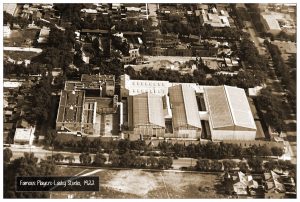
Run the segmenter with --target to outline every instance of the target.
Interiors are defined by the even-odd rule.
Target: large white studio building
[[[168,81],[144,80],[131,80],[127,74],[121,77],[121,97],[127,100],[127,125],[134,135],[145,138],[161,138],[200,139],[205,131],[213,141],[232,140],[255,140],[256,134],[256,126],[244,89],[230,86],[202,86],[195,83],[172,83]]]

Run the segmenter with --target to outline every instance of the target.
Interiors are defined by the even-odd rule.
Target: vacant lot
[[[31,43],[36,40],[39,30],[33,29],[27,29],[23,30],[12,30],[9,38],[5,38],[3,42],[4,42],[4,46],[22,47],[26,47],[30,46]]]
[[[18,51],[4,51],[4,56],[6,56],[16,61],[19,61],[30,60],[34,57],[40,54],[35,52]]]
[[[98,169],[100,170],[89,169],[89,171],[82,169],[85,172],[79,171],[81,176],[83,172],[85,175],[96,175],[100,177],[100,191],[98,192],[54,193],[52,195],[53,198],[64,198],[68,197],[81,198],[156,198],[197,198],[225,198],[225,196],[217,193],[216,192],[214,187],[217,182],[218,175],[194,173],[174,172],[154,172],[139,170],[114,170]]]

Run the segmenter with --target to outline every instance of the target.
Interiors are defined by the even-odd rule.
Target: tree
[[[171,167],[173,163],[173,161],[171,157],[160,157],[158,160],[158,168],[165,169],[171,168]]]
[[[256,151],[257,156],[271,156],[272,154],[272,152],[270,148],[265,146],[261,146],[257,148],[257,153]]]
[[[233,146],[232,148],[232,144],[228,144],[220,143],[219,154],[221,159],[222,158],[227,158],[231,156],[232,156],[233,151],[232,150]]]
[[[44,143],[49,146],[51,145],[52,147],[55,140],[57,137],[57,131],[52,129],[49,129],[45,134],[45,136]]]
[[[162,142],[161,141],[158,145],[158,148],[164,153],[165,153],[169,152],[172,145],[169,143],[165,141]]]
[[[225,171],[229,171],[237,167],[237,163],[235,161],[231,160],[224,160],[222,161],[224,168]]]
[[[257,146],[255,145],[253,145],[249,147],[244,150],[244,155],[250,156],[251,158],[255,156],[255,155],[259,153],[257,151]]]
[[[88,154],[90,153],[81,153],[79,157],[80,161],[83,165],[87,165],[91,163],[91,159],[92,160],[90,155]]]
[[[183,156],[185,148],[183,144],[175,143],[173,146],[172,150],[173,150],[177,157],[178,156]]]
[[[24,153],[24,156],[14,160],[9,164],[4,164],[4,189],[3,194],[4,192],[4,198],[49,198],[49,193],[39,192],[16,192],[16,185],[14,180],[16,176],[49,176],[55,174],[55,164],[50,160],[41,160],[40,165],[37,163],[38,159],[34,155],[34,153]]]
[[[62,154],[58,153],[54,155],[53,156],[53,160],[56,162],[60,162],[64,160],[64,156]]]
[[[282,156],[284,154],[284,150],[282,148],[274,146],[274,147],[271,148],[272,154],[275,156]]]
[[[262,160],[257,158],[251,158],[247,160],[249,167],[255,172],[262,172]]]
[[[111,162],[112,166],[117,167],[118,167],[120,163],[120,159],[119,155],[118,155],[113,151],[109,156],[109,161]]]
[[[205,145],[205,147],[204,151],[207,157],[208,158],[212,159],[216,159],[220,158],[219,154],[219,150],[220,146],[217,143],[209,142]]]
[[[88,152],[90,148],[91,142],[88,137],[84,136],[85,137],[82,137],[80,144],[81,151],[84,152]]]
[[[124,139],[120,140],[118,144],[118,148],[119,154],[123,154],[130,150],[130,141],[127,139],[122,140]]]
[[[64,88],[65,81],[67,80],[66,75],[64,74],[60,74],[54,78],[54,86],[53,86],[56,91],[57,92],[58,92]]]
[[[202,171],[209,171],[210,169],[210,161],[207,159],[198,159],[197,161],[196,168],[197,170]]]
[[[51,96],[52,88],[51,89],[52,75],[49,73],[47,76],[45,70],[44,72],[43,70],[41,80],[40,78],[39,83],[32,87],[31,90],[32,96],[33,94],[32,106],[30,109],[30,113],[25,117],[27,121],[31,124],[37,124],[35,123],[42,124],[47,123],[49,118],[50,110],[52,106]]]
[[[130,146],[131,150],[138,150],[139,152],[139,153],[145,149],[146,145],[145,141],[143,140],[135,140],[137,141],[132,141],[130,142]]]
[[[242,147],[236,144],[233,144],[232,147],[232,153],[234,157],[236,157],[241,158],[242,156]]]
[[[241,160],[238,164],[238,166],[241,172],[246,173],[249,171],[249,167],[247,163],[242,161]]]
[[[98,166],[103,166],[104,165],[106,161],[106,157],[101,153],[97,152],[94,158],[94,164]]]
[[[68,160],[69,164],[72,164],[75,160],[75,159],[74,155],[70,155],[70,156],[65,157],[65,160]]]
[[[147,165],[151,167],[152,168],[157,168],[158,164],[158,159],[154,157],[151,155],[147,160]]]
[[[264,169],[268,171],[270,171],[276,168],[278,164],[277,163],[276,161],[272,160],[268,161],[263,164]]]
[[[55,174],[56,169],[56,165],[55,162],[51,161],[53,160],[48,159],[44,160],[43,158],[40,163],[40,175],[45,176],[51,176],[54,172]]]
[[[122,167],[133,167],[135,162],[136,156],[133,152],[131,152],[127,151],[127,152],[121,155],[120,158],[120,164],[118,164]]]
[[[278,160],[278,164],[277,168],[280,169],[285,170],[289,170],[293,168],[294,168],[295,165],[290,162],[291,161],[285,160],[287,161],[283,160]]]
[[[138,156],[137,158],[136,156],[134,163],[134,167],[139,168],[144,168],[146,166],[146,162],[147,163],[145,158]]]
[[[188,157],[195,158],[197,156],[196,153],[196,146],[193,144],[189,144],[186,148],[187,153]]]
[[[4,148],[3,159],[5,163],[9,163],[11,158],[12,158],[13,154],[11,150],[8,148],[6,148],[5,150]]]
[[[213,160],[212,162],[211,160],[210,166],[210,170],[213,171],[222,171],[223,164],[221,164],[223,163],[217,160]]]

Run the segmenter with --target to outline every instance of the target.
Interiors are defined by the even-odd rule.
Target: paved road
[[[30,146],[26,145],[11,145],[10,149],[12,150],[13,154],[12,160],[13,159],[14,159],[24,156],[24,152],[26,152],[30,153],[30,152],[34,153],[35,157],[39,158],[40,159],[44,159],[48,157],[46,156],[50,156],[52,155],[52,151],[50,150],[46,150],[41,147]],[[73,155],[75,159],[75,163],[80,163],[79,158],[80,153],[67,152],[61,151],[53,151],[53,154],[57,154],[59,153],[63,155],[66,157],[72,155]],[[94,157],[94,154],[91,154],[92,158]],[[67,162],[66,160],[65,162]]]
[[[153,3],[149,3],[148,6],[149,12],[149,16],[152,20],[152,24],[153,26],[157,26],[158,25],[157,12],[156,14],[157,8],[157,4]]]
[[[253,26],[252,22],[246,21],[245,23],[247,32],[250,34],[251,39],[254,43],[259,52],[260,56],[261,55],[265,54],[265,49],[262,45],[260,41],[260,39],[257,35],[253,27]]]
[[[6,51],[17,51],[32,52],[41,53],[43,50],[39,48],[25,47],[3,47],[3,50]]]
[[[173,168],[176,169],[181,169],[179,168],[184,167],[195,166],[197,161],[196,159],[188,158],[177,158],[179,159],[174,159],[173,162]]]

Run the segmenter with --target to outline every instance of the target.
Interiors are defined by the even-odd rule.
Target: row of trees
[[[119,155],[114,152],[110,154],[109,159],[114,167],[125,167],[144,168],[166,169],[171,168],[173,161],[171,157],[160,157],[158,158],[151,156],[147,158],[139,156],[137,156],[132,152],[127,151],[126,153],[122,154]]]
[[[281,56],[281,53],[278,47],[275,45],[271,43],[266,41],[265,43],[267,46],[271,56],[274,63],[275,70],[278,76],[282,78],[282,80],[281,78],[283,84],[288,86],[290,81],[289,69],[287,65],[285,63]]]
[[[160,30],[162,34],[169,33],[175,33],[180,35],[180,36],[193,34],[199,36],[200,34],[203,39],[207,39],[216,37],[234,41],[239,40],[242,34],[238,29],[226,27],[221,29],[217,29],[208,24],[206,24],[202,25],[198,17],[187,17],[188,22],[187,24],[182,22],[182,18],[178,15],[174,15],[170,14],[172,15],[160,16],[166,19],[165,20],[161,22]]]
[[[15,17],[5,11],[3,13],[3,18],[4,24],[8,25],[12,27],[14,25],[12,24],[17,24],[23,29],[27,27],[30,23],[31,22],[27,19],[19,16],[17,17]]]
[[[83,139],[77,141],[73,140],[67,141],[63,141],[56,138],[53,140],[54,144],[57,149],[66,149],[78,152],[89,152],[93,153],[102,152],[110,153],[113,151],[117,151],[117,154],[120,155],[131,151],[135,151],[135,153],[146,155],[151,155],[152,151],[157,149],[161,151],[162,155],[173,154],[174,156],[183,157],[200,158],[219,159],[230,158],[235,157],[240,158],[244,156],[251,156],[249,157],[260,156],[262,157],[267,156],[281,156],[283,153],[283,149],[279,147],[268,147],[264,145],[259,146],[255,145],[247,147],[242,147],[242,145],[221,143],[220,144],[216,143],[209,142],[205,144],[191,144],[187,145],[178,143],[173,144],[165,141],[158,144],[157,148],[146,144],[144,140],[130,141],[127,139],[115,141],[103,141],[99,138],[95,139],[92,141],[86,137],[81,138]],[[54,139],[52,135],[48,135],[50,139]]]
[[[228,85],[237,86],[243,88],[248,88],[256,86],[262,84],[265,78],[264,75],[265,75],[262,71],[254,69],[254,70],[250,69],[242,70],[244,71],[239,71],[237,75],[232,75],[234,76],[229,75],[219,74],[211,74],[211,78],[207,78],[207,75],[203,67],[193,71],[193,75],[189,74],[182,74],[178,71],[174,70],[166,69],[153,70],[152,68],[143,68],[140,72],[136,71],[130,66],[125,69],[125,73],[129,75],[132,79],[151,80],[167,80],[171,82],[197,83],[201,85]]]
[[[185,156],[194,158],[198,158],[221,159],[237,157],[235,158],[241,158],[245,156],[252,157],[258,156],[262,157],[271,156],[281,156],[283,153],[283,149],[275,146],[270,148],[264,145],[260,146],[254,145],[244,148],[240,145],[234,144],[227,144],[221,143],[219,144],[210,142],[206,144],[191,144],[187,146],[180,144],[176,143],[173,145],[169,143],[163,142],[158,146],[162,151],[167,153],[171,151],[177,156]]]
[[[3,177],[4,183],[3,182],[4,188],[4,198],[49,198],[49,193],[45,192],[16,192],[16,180],[14,180],[16,176],[51,176],[56,174],[56,166],[54,162],[48,159],[42,160],[38,164],[38,158],[35,157],[33,153],[24,153],[24,156],[11,161],[10,160],[12,156],[10,149],[4,149],[4,173]]]
[[[167,169],[172,167],[173,161],[171,157],[160,157],[158,158],[151,156],[147,158],[146,157],[136,156],[136,154],[128,151],[122,154],[117,154],[116,152],[112,152],[109,156],[109,160],[111,164],[111,166],[115,167],[128,168],[148,168],[163,169]],[[85,165],[106,166],[105,161],[106,163],[106,156],[99,152],[97,152],[93,160],[89,153],[83,153],[79,156],[80,162],[81,164]]]
[[[267,46],[271,56],[274,63],[275,71],[278,77],[280,77],[282,84],[285,85],[287,90],[289,90],[288,96],[290,103],[291,101],[292,106],[296,106],[296,70],[294,69],[289,68],[289,67],[285,62],[281,56],[281,53],[278,47],[275,45],[266,41],[264,42]],[[292,57],[289,62],[292,66],[293,67],[295,67],[295,59]]]
[[[19,78],[21,77],[26,78],[27,76],[27,79],[29,75],[37,75],[42,73],[43,71],[43,69],[47,69],[47,67],[43,68],[41,65],[31,64],[27,65],[27,67],[26,68],[25,63],[19,64],[12,63],[8,62],[4,62],[5,69],[4,67],[3,72],[5,78],[9,78],[10,76],[14,76],[14,75]]]
[[[269,171],[276,169],[286,171],[291,171],[291,172],[295,171],[296,166],[289,161],[279,160],[272,160],[263,162],[261,159],[257,158],[250,158],[245,161],[241,161],[237,162],[233,160],[225,160],[221,161],[217,160],[202,159],[198,159],[196,164],[195,169],[199,171],[208,171],[217,172],[226,171],[230,171],[238,169],[243,172],[246,173],[251,171],[257,173],[259,173]]]
[[[262,88],[260,95],[256,97],[255,101],[256,101],[257,108],[263,111],[263,116],[266,123],[273,128],[279,133],[283,130],[284,125],[283,118],[282,103],[280,99],[272,94],[271,89],[267,88],[263,89]]]
[[[267,70],[267,59],[260,55],[255,45],[250,39],[246,38],[245,38],[241,41],[240,45],[239,54],[240,59],[246,63],[246,65],[244,66],[251,68],[249,69],[261,70],[261,72],[263,72]]]
[[[49,121],[50,117],[52,102],[51,96],[52,90],[52,84],[51,86],[52,79],[52,75],[50,74],[49,73],[46,77],[46,73],[44,72],[39,82],[31,88],[32,100],[32,104],[30,108],[27,109],[31,111],[24,117],[29,123],[33,124],[37,123],[40,125]]]

